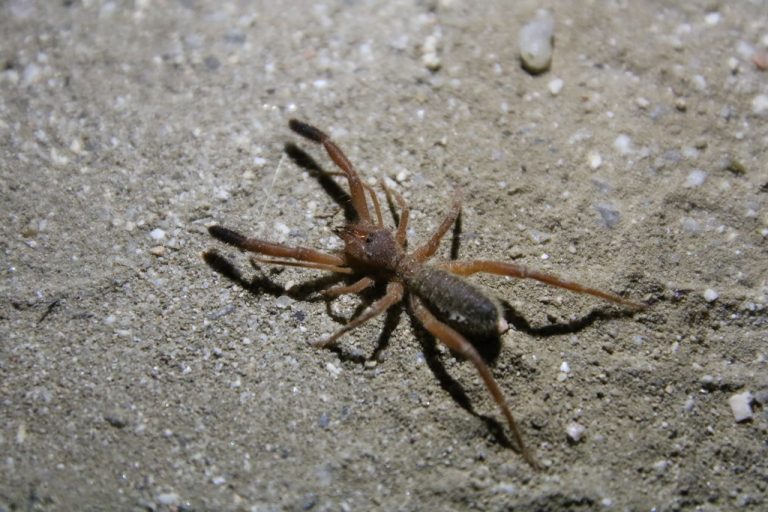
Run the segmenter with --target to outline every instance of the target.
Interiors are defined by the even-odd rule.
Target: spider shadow
[[[350,282],[354,279],[349,276],[337,274],[332,274],[308,280],[288,289],[264,275],[257,275],[249,279],[243,276],[242,272],[231,261],[214,250],[209,250],[203,253],[203,259],[213,270],[255,296],[266,294],[276,298],[281,296],[286,295],[297,301],[308,302],[324,302],[326,306],[326,312],[333,320],[341,324],[349,320],[335,313],[331,309],[332,298],[322,296],[319,292],[343,281]],[[362,364],[369,360],[377,360],[383,351],[388,347],[392,335],[399,322],[403,309],[401,305],[395,305],[386,312],[383,326],[371,355],[367,357],[361,354],[344,351],[339,344],[326,348],[337,354],[341,361]],[[360,294],[361,300],[351,317],[356,317],[366,309],[369,304],[384,293],[383,287],[375,286]]]
[[[447,371],[437,348],[437,341],[416,319],[414,315],[409,315],[413,331],[421,346],[427,364],[442,389],[448,393],[454,402],[470,414],[482,421],[493,438],[500,446],[520,452],[519,447],[514,444],[507,435],[504,426],[493,417],[477,412],[463,386],[453,377]],[[632,312],[601,309],[595,309],[583,316],[568,322],[550,324],[542,326],[534,326],[507,302],[501,300],[504,319],[517,330],[534,337],[543,338],[579,332],[600,320],[613,319],[632,315]],[[502,344],[501,335],[482,338],[467,339],[490,367],[492,368],[500,355]],[[450,351],[453,356],[463,360],[460,355]]]
[[[317,293],[341,281],[343,277],[337,274],[332,274],[309,280],[288,289],[265,276],[255,276],[249,279],[245,278],[240,270],[227,258],[219,254],[217,250],[210,249],[203,253],[202,258],[215,271],[247,291],[255,295],[266,294],[275,297],[286,295],[293,299],[308,302],[317,302],[324,299]]]
[[[412,313],[409,318],[415,336],[419,342],[427,365],[442,389],[447,392],[453,401],[471,415],[482,421],[496,443],[508,449],[513,449],[519,452],[519,447],[513,444],[505,432],[503,425],[493,417],[477,412],[473,406],[472,401],[461,384],[448,373],[444,364],[440,359],[441,355],[437,348],[438,343],[435,337],[426,330]],[[484,347],[489,346],[501,347],[500,337],[496,336],[496,339],[476,340],[470,340],[485,359]],[[456,357],[460,357],[456,353],[450,352]],[[495,352],[498,354],[499,348]]]
[[[533,337],[544,338],[561,335],[575,334],[591,326],[597,322],[623,318],[631,318],[636,312],[631,310],[603,307],[594,308],[584,315],[565,322],[560,322],[539,326],[532,325],[520,312],[516,310],[505,300],[501,300],[503,315],[506,321],[516,330],[524,333]]]
[[[354,221],[358,218],[351,201],[351,196],[333,179],[333,175],[324,170],[322,166],[310,155],[294,143],[287,143],[284,147],[284,151],[293,162],[299,167],[307,171],[318,183],[331,198],[344,212],[345,219],[348,223]]]

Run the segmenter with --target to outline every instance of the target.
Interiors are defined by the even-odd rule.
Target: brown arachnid
[[[310,248],[280,244],[247,237],[218,225],[210,226],[209,231],[214,238],[243,250],[266,256],[254,258],[258,263],[309,268],[351,275],[358,278],[353,284],[334,286],[323,291],[323,295],[329,300],[344,294],[359,293],[379,283],[386,283],[386,293],[361,313],[329,336],[312,342],[315,347],[326,347],[335,343],[340,336],[358,327],[407,297],[412,314],[428,331],[453,351],[474,364],[491,396],[499,407],[524,458],[533,468],[538,467],[532,450],[526,446],[501,389],[477,349],[469,340],[496,338],[508,329],[500,302],[487,296],[480,288],[458,277],[481,272],[513,277],[533,279],[549,285],[591,295],[635,309],[640,309],[644,306],[611,293],[589,287],[513,263],[489,260],[449,260],[430,265],[424,263],[435,254],[441,240],[458,218],[460,211],[460,200],[455,200],[450,210],[427,242],[412,251],[406,251],[409,209],[401,195],[380,182],[390,204],[396,204],[400,210],[396,229],[384,226],[380,204],[373,189],[362,181],[353,166],[338,146],[322,131],[301,121],[291,119],[289,126],[297,134],[323,146],[348,182],[350,200],[356,219],[335,231],[344,243],[343,250],[331,254]],[[369,195],[375,217],[370,214]]]

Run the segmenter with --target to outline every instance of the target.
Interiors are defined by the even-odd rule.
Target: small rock
[[[633,151],[631,138],[625,134],[619,134],[614,141],[613,146],[620,154],[625,155],[631,154]]]
[[[114,413],[104,414],[104,420],[112,426],[116,428],[121,429],[127,426],[129,422],[125,418],[118,414]]]
[[[719,295],[718,292],[710,288],[709,288],[704,291],[703,295],[704,299],[708,302],[712,302],[718,299]]]
[[[178,494],[171,492],[167,493],[162,493],[157,495],[155,499],[158,504],[165,506],[173,506],[179,504],[180,498]]]
[[[736,175],[742,175],[746,174],[747,170],[746,166],[738,159],[733,157],[728,159],[724,166],[724,169]]]
[[[752,101],[752,110],[754,114],[759,115],[768,115],[768,95],[761,94],[754,97]]]
[[[763,71],[768,70],[768,50],[760,49],[756,50],[752,56],[752,61],[758,70]]]
[[[670,460],[662,459],[657,461],[653,464],[653,468],[656,473],[660,475],[666,472],[669,467],[671,464]]]
[[[704,171],[699,169],[695,169],[689,173],[683,185],[686,188],[693,188],[701,186],[705,181],[707,177],[707,173]]]
[[[751,408],[752,394],[748,391],[733,395],[729,399],[729,404],[736,422],[742,422],[750,420],[753,415]]]
[[[551,13],[543,9],[539,9],[532,20],[525,25],[520,31],[518,41],[522,66],[524,69],[533,74],[538,74],[548,70],[551,64],[553,45],[554,19]]]
[[[440,33],[436,33],[428,36],[425,40],[422,46],[422,55],[421,59],[424,66],[430,71],[435,72],[439,70],[441,66],[441,61],[438,54],[440,38]]]
[[[586,430],[586,427],[576,422],[570,422],[566,427],[566,431],[568,438],[571,442],[576,443],[582,439],[584,434]]]
[[[721,18],[721,16],[719,12],[709,12],[705,17],[705,23],[710,26],[712,26],[716,25],[720,22]]]
[[[548,84],[548,90],[552,96],[557,96],[561,91],[563,87],[564,83],[562,79],[557,78],[552,80]]]
[[[620,219],[620,212],[614,208],[608,205],[595,205],[595,208],[599,214],[603,225],[607,228],[613,228],[619,223]]]
[[[286,295],[281,295],[275,302],[276,306],[282,309],[287,308],[293,301],[293,300],[290,296]]]
[[[150,237],[154,240],[161,240],[166,237],[166,233],[163,229],[157,228],[150,232]]]
[[[331,376],[335,378],[339,376],[342,370],[342,369],[332,363],[328,362],[325,366],[327,371],[331,374]]]
[[[155,255],[153,256],[161,257],[165,255],[166,250],[164,246],[159,245],[153,247],[149,249],[150,254]]]
[[[602,156],[596,151],[590,151],[587,156],[589,167],[593,170],[598,169],[602,164]]]

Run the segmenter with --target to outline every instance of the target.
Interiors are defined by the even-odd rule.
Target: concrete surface
[[[0,510],[758,510],[768,508],[766,327],[768,200],[768,74],[758,66],[768,44],[768,2],[618,2],[390,1],[259,2],[41,1],[6,0],[0,4],[0,189],[2,196],[2,306],[0,310]],[[326,304],[297,292],[322,273],[312,270],[252,268],[246,256],[211,239],[205,227],[216,222],[267,239],[333,250],[343,215],[313,174],[288,155],[291,142],[329,171],[327,156],[286,129],[291,116],[307,120],[330,132],[368,179],[391,178],[413,208],[411,238],[415,243],[433,230],[457,189],[464,193],[460,257],[513,260],[650,303],[648,310],[631,316],[611,304],[540,285],[494,277],[472,278],[509,303],[517,328],[505,334],[494,372],[544,469],[534,473],[510,445],[504,424],[470,364],[458,361],[416,327],[405,310],[344,337],[336,350],[314,350],[305,343],[338,327],[361,303],[351,296]],[[554,59],[548,72],[533,77],[520,68],[516,51],[518,30],[540,6],[552,8],[556,22]],[[213,247],[244,274],[244,287],[202,262],[200,252]]]

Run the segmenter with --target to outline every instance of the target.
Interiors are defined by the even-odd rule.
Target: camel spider
[[[344,243],[344,249],[335,253],[326,253],[311,248],[285,245],[247,237],[216,224],[208,228],[214,238],[243,250],[265,256],[252,258],[261,263],[323,270],[360,277],[354,283],[327,288],[322,293],[329,300],[341,295],[359,293],[378,283],[386,283],[386,293],[356,317],[327,337],[310,342],[317,347],[327,347],[333,344],[344,334],[358,327],[407,297],[411,312],[426,329],[449,348],[473,363],[489,392],[504,416],[514,439],[526,462],[534,468],[538,467],[533,451],[525,444],[502,391],[479,352],[469,340],[497,337],[508,329],[499,300],[489,297],[478,287],[458,277],[482,272],[512,277],[533,279],[549,285],[591,295],[639,310],[645,306],[619,296],[513,263],[489,260],[452,260],[430,265],[424,263],[435,254],[441,240],[459,216],[461,203],[457,197],[443,220],[427,242],[410,252],[406,251],[409,208],[402,196],[382,181],[381,186],[390,204],[397,204],[400,213],[396,228],[385,227],[379,202],[373,189],[362,181],[355,169],[339,147],[322,131],[304,122],[292,119],[288,125],[297,134],[323,146],[348,183],[350,200],[356,219],[335,231]],[[370,212],[369,197],[375,217]]]

